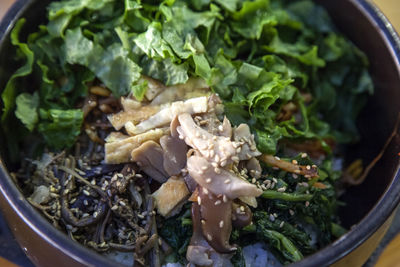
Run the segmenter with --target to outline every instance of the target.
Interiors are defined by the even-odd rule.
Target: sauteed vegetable
[[[195,266],[258,266],[276,257],[283,264],[295,262],[325,246],[345,232],[336,213],[339,203],[336,187],[341,177],[342,146],[359,139],[355,121],[373,88],[366,56],[336,29],[325,10],[311,1],[259,0],[167,0],[163,1],[115,0],[63,0],[49,3],[46,23],[39,26],[35,32],[25,35],[27,20],[19,20],[12,31],[11,40],[16,49],[15,58],[21,65],[10,78],[2,94],[3,111],[1,117],[2,129],[7,139],[9,162],[21,162],[13,175],[31,204],[44,214],[55,227],[67,233],[70,238],[107,256],[134,266],[159,266],[169,263],[191,264]]]

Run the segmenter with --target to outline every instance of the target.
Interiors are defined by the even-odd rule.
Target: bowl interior
[[[348,148],[347,163],[356,158],[362,158],[365,166],[377,155],[391,133],[400,109],[400,79],[398,58],[393,54],[396,49],[388,41],[387,33],[383,32],[383,22],[376,23],[377,18],[372,18],[365,9],[365,1],[343,0],[316,0],[327,8],[338,28],[362,50],[367,54],[370,61],[370,70],[375,86],[375,94],[369,98],[368,105],[363,111],[358,122],[361,135],[361,142]],[[347,204],[340,209],[340,215],[344,225],[349,228],[353,225],[359,223],[378,202],[394,180],[394,176],[398,168],[399,160],[398,154],[400,140],[395,139],[384,154],[382,158],[372,170],[364,183],[356,187],[349,188],[341,199]],[[10,44],[9,37],[9,28],[2,28],[6,33],[0,45],[0,88],[3,89],[12,72],[18,67],[11,56],[15,50]],[[42,23],[45,16],[44,6],[50,1],[20,0],[19,2],[29,4],[29,11],[25,10],[17,15],[26,17],[29,22],[24,29],[25,34],[35,30],[38,24]],[[7,154],[4,136],[0,131],[0,152],[4,161],[10,170],[16,167],[7,164]],[[49,227],[49,223],[40,227]],[[36,223],[43,224],[42,220]],[[10,182],[7,186],[13,186]],[[55,228],[50,231],[57,231]],[[385,201],[395,201],[391,199]]]

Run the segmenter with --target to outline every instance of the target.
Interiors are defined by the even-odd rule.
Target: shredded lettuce
[[[19,33],[25,21],[20,19],[12,33],[12,41],[20,58],[25,58],[26,62],[10,79],[2,95],[3,107],[2,120],[4,125],[15,108],[17,92],[32,94],[33,88],[29,89],[26,76],[32,75],[39,88],[39,101],[24,95],[25,101],[35,104],[35,108],[70,110],[76,108],[75,103],[87,94],[86,82],[96,77],[117,97],[131,93],[139,100],[143,100],[146,92],[146,85],[139,82],[140,75],[148,75],[168,85],[184,83],[191,76],[199,76],[205,79],[210,86],[224,101],[228,117],[235,123],[248,122],[256,136],[259,150],[266,153],[275,153],[279,141],[284,139],[291,140],[317,139],[323,141],[328,138],[340,143],[351,142],[357,139],[357,131],[354,122],[365,101],[365,95],[373,92],[372,82],[367,70],[368,62],[364,54],[336,30],[325,10],[308,0],[289,1],[265,0],[231,0],[227,1],[211,0],[120,1],[110,0],[65,0],[50,3],[48,10],[48,24],[40,26],[38,31],[29,35],[26,43],[19,42]],[[34,132],[41,119],[34,116],[25,119],[21,97],[16,115],[27,129]],[[287,103],[292,103],[301,108],[301,117],[293,117],[283,121],[276,119]],[[305,94],[312,94],[312,104],[304,102]],[[67,147],[72,145],[62,141],[57,147]],[[68,81],[61,86],[58,81],[61,77]]]

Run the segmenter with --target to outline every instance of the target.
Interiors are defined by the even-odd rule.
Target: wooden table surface
[[[378,267],[383,267],[400,266],[400,252],[399,254],[400,246],[400,236],[397,236],[385,250],[380,257],[376,265]],[[376,0],[374,1],[377,5],[384,13],[387,16],[394,26],[400,32],[400,0]],[[2,17],[15,0],[0,0],[0,18]],[[7,263],[2,259],[0,257],[0,265],[6,267],[16,266]]]

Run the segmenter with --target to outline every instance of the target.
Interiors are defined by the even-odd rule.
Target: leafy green
[[[33,130],[38,121],[38,114],[37,110],[39,103],[39,97],[37,92],[36,92],[32,95],[31,95],[27,93],[23,93],[19,95],[16,99],[16,105],[17,107],[15,113],[16,117],[22,121],[26,127],[27,128],[31,131]]]
[[[40,112],[41,122],[38,126],[38,130],[43,136],[46,143],[55,148],[60,149],[66,147],[71,147],[75,142],[75,138],[80,134],[80,130],[83,120],[83,112],[80,110],[65,110],[51,109],[47,111],[41,109]]]
[[[15,105],[15,100],[17,92],[20,91],[16,84],[19,77],[23,77],[29,75],[32,71],[32,67],[34,59],[34,53],[29,49],[28,45],[19,41],[19,34],[23,26],[26,22],[25,18],[17,21],[17,22],[11,33],[11,40],[12,44],[18,47],[18,52],[21,57],[26,59],[25,64],[18,69],[10,78],[6,85],[4,91],[2,92],[3,110],[1,118],[3,123],[5,122]]]

